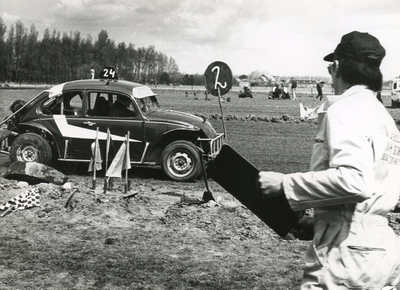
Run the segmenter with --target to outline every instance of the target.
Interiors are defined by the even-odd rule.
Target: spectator
[[[291,94],[292,96],[292,100],[297,100],[296,94],[297,82],[294,78],[291,78],[290,87]]]
[[[318,80],[316,84],[316,86],[318,94],[315,99],[316,101],[319,97],[321,102],[322,101],[323,95],[322,89],[324,84],[324,82],[320,80]]]
[[[283,94],[283,90],[281,85],[277,83],[276,82],[275,87],[273,94],[273,99],[281,99]]]
[[[355,31],[343,36],[335,51],[323,59],[332,63],[328,67],[336,96],[329,97],[327,111],[319,115],[318,123],[319,127],[311,159],[310,172],[302,173],[284,174],[273,172],[260,172],[258,182],[261,194],[266,198],[284,195],[294,211],[300,211],[314,207],[314,234],[313,241],[307,253],[306,262],[301,289],[395,289],[400,280],[400,246],[399,239],[388,224],[387,215],[396,205],[399,199],[400,185],[400,134],[394,121],[385,108],[376,98],[376,93],[382,89],[382,75],[379,67],[386,51],[376,38],[369,34]]]

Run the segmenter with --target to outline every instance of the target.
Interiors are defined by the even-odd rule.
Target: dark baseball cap
[[[324,60],[331,62],[335,59],[335,56],[341,57],[346,59],[350,59],[369,64],[379,67],[386,53],[384,48],[381,45],[378,39],[371,35],[367,33],[357,32],[359,31],[354,31],[342,36],[341,41],[336,48],[334,52],[324,57]]]

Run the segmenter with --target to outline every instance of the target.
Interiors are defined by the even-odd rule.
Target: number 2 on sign
[[[216,75],[216,79],[214,88],[217,89],[217,85],[218,85],[222,88],[224,88],[228,85],[227,84],[225,81],[223,86],[218,80],[219,78],[220,68],[219,66],[215,66],[211,71],[213,72],[216,68],[217,72]]]

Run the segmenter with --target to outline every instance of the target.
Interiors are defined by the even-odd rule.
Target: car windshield
[[[157,96],[150,96],[148,97],[137,99],[139,105],[142,111],[145,115],[149,114],[151,112],[159,110],[160,106],[156,97]]]

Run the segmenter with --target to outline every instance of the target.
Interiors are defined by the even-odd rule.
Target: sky
[[[381,68],[385,81],[400,75],[400,0],[227,0],[0,0],[0,16],[8,29],[20,19],[28,29],[34,24],[41,38],[45,29],[55,29],[63,33],[80,32],[83,39],[90,35],[96,40],[101,30],[106,30],[110,39],[117,43],[131,43],[138,47],[155,46],[156,50],[174,58],[181,72],[189,74],[203,74],[209,64],[215,61],[226,62],[234,75],[248,74],[257,71],[277,76],[329,76],[327,69],[328,63],[322,60],[325,55],[333,52],[343,35],[353,31],[367,32],[377,37],[386,50],[386,56],[382,63]]]

